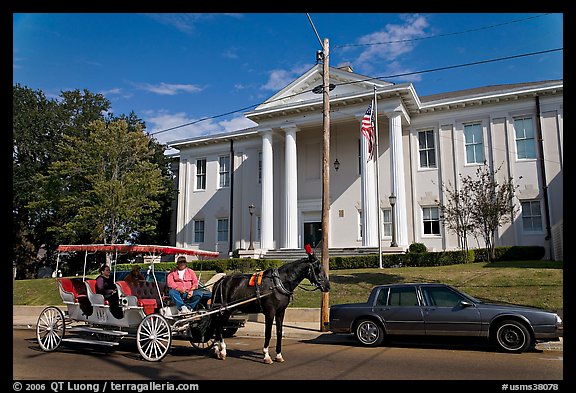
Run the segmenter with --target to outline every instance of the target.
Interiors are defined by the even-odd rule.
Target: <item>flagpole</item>
[[[377,102],[376,87],[374,84],[374,103],[373,107],[375,123],[375,149],[376,183],[377,205],[377,222],[378,228],[377,232],[378,240],[379,267],[381,270],[383,267],[382,257],[381,234],[381,219],[380,196],[380,189],[379,166],[379,158],[378,119]]]

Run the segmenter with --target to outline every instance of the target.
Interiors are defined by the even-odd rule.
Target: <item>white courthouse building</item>
[[[394,84],[371,79],[346,68],[330,68],[330,149],[330,172],[329,247],[355,249],[378,247],[378,233],[383,248],[389,253],[393,233],[400,252],[413,243],[424,243],[430,251],[458,249],[458,238],[442,225],[438,201],[445,201],[442,185],[459,185],[459,175],[475,175],[477,167],[485,162],[503,179],[510,176],[518,186],[515,202],[519,208],[511,223],[499,227],[495,245],[544,245],[549,259],[562,260],[563,212],[563,80],[558,80],[489,86],[420,97],[411,83]],[[319,63],[265,102],[244,115],[258,125],[249,129],[175,141],[168,144],[179,151],[177,171],[179,195],[177,204],[175,242],[179,246],[216,250],[227,256],[230,251],[253,247],[258,256],[282,249],[302,249],[305,243],[316,245],[321,238],[323,123],[322,94],[313,93],[314,88],[322,85],[322,67]],[[368,160],[368,143],[360,130],[362,120],[375,94],[377,98],[378,162]],[[483,247],[482,239],[469,238],[470,248]],[[397,197],[393,212],[389,195]]]

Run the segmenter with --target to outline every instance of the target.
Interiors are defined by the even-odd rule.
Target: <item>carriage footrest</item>
[[[125,331],[109,330],[101,328],[82,326],[74,326],[67,329],[67,330],[71,332],[94,333],[113,336],[125,336],[129,333]]]
[[[94,340],[79,338],[63,338],[62,341],[65,342],[73,343],[90,344],[106,346],[115,346],[119,345],[119,342],[104,341],[98,340]]]

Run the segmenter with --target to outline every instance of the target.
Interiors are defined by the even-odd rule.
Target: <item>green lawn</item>
[[[520,262],[477,263],[453,265],[438,267],[415,267],[336,270],[329,272],[331,287],[329,298],[330,304],[361,302],[365,301],[374,285],[407,282],[440,282],[450,284],[472,296],[493,301],[513,303],[558,311],[563,309],[563,263],[551,261],[524,261]],[[58,305],[62,304],[59,294],[56,279],[19,280],[13,281],[13,305]],[[290,307],[321,307],[321,292],[312,291],[308,281],[304,280],[299,288],[295,292]],[[205,270],[202,274],[202,280],[207,281],[215,272]]]

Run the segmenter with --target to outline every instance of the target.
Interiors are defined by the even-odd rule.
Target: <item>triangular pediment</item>
[[[283,108],[306,105],[322,102],[323,68],[323,64],[317,64],[273,96],[257,107],[251,114],[255,115],[262,111],[266,111]],[[385,82],[352,72],[349,67],[344,67],[340,68],[330,67],[329,76],[329,84],[335,86],[330,92],[331,99],[368,93],[372,93],[375,85],[378,87],[384,87],[393,85],[393,83]]]

